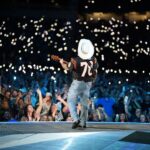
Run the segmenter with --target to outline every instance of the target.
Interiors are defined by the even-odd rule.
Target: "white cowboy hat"
[[[90,59],[94,54],[94,47],[91,41],[86,39],[82,39],[79,41],[78,48],[78,56],[82,59],[87,60],[85,59]]]
[[[52,97],[52,94],[50,92],[46,92],[46,96],[48,96]]]

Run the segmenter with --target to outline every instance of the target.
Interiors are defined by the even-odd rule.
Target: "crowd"
[[[37,77],[33,80],[30,76],[23,79],[22,77],[18,75],[16,80],[9,81],[7,75],[2,77],[1,76],[0,95],[0,121],[72,121],[69,110],[67,100],[68,89],[70,85],[71,81],[71,77],[61,72],[56,75],[56,80],[51,80],[49,71],[48,73],[37,72],[37,74],[41,80],[37,80]],[[100,122],[98,121],[112,122],[144,122],[142,123],[150,122],[150,94],[147,90],[147,87],[139,81],[136,84],[136,81],[132,82],[125,82],[122,77],[116,75],[109,76],[105,74],[99,74],[96,80],[93,84],[90,94],[88,108],[88,121],[93,121]],[[78,102],[77,108],[79,115],[81,110],[81,105],[79,97]]]

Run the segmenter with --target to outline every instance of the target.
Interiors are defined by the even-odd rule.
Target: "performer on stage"
[[[81,39],[78,46],[78,57],[74,58],[71,58],[71,60],[67,65],[63,59],[60,60],[60,63],[64,69],[73,72],[73,81],[69,89],[68,95],[67,99],[71,115],[74,121],[72,127],[72,129],[74,129],[78,127],[86,128],[86,122],[88,115],[88,102],[90,90],[92,83],[95,79],[96,78],[98,65],[97,60],[94,56],[93,58],[94,52],[94,47],[91,41],[87,39]],[[77,101],[78,95],[80,98],[80,102],[82,106],[80,117],[79,116],[77,113],[76,107],[77,105]]]

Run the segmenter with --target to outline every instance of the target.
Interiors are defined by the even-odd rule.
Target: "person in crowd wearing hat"
[[[52,102],[52,94],[50,92],[46,92],[46,95],[44,99],[43,100],[42,109],[41,114],[42,118],[44,117],[48,119],[46,120],[54,120],[56,112],[57,111],[56,108],[55,104]]]
[[[92,83],[95,79],[96,78],[98,65],[97,60],[94,56],[93,58],[94,52],[94,47],[91,41],[87,39],[82,39],[79,41],[78,50],[78,57],[74,58],[71,58],[71,60],[67,65],[66,62],[62,59],[61,58],[60,63],[64,69],[69,71],[73,72],[73,81],[69,89],[67,98],[70,111],[72,117],[74,121],[72,127],[72,129],[79,127],[85,128],[86,127],[86,123],[88,112],[88,102],[90,90]],[[80,117],[79,116],[77,113],[76,104],[77,106],[77,99],[78,95],[80,97],[81,107],[82,105]]]

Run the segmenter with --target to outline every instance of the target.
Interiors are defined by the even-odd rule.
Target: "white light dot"
[[[118,5],[118,9],[121,9],[121,7],[122,6]]]
[[[87,5],[83,7],[85,7],[86,10],[88,7]]]
[[[50,61],[50,58],[47,58],[47,61]]]
[[[67,49],[67,47],[64,47],[65,52]]]
[[[130,80],[127,78],[126,81],[127,82]]]
[[[121,81],[118,81],[118,84],[121,84]]]

